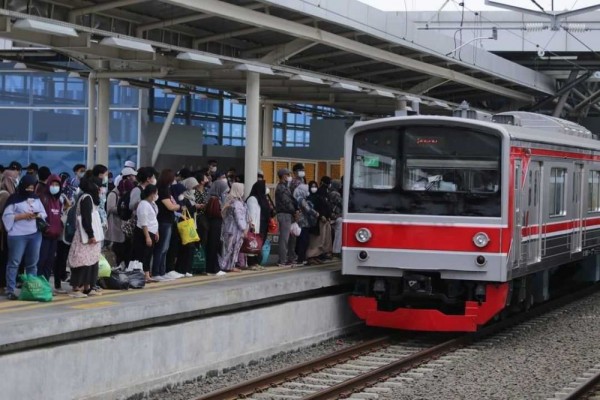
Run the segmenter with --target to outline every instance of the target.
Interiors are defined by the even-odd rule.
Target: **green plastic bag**
[[[21,276],[22,286],[21,291],[19,296],[19,300],[28,301],[48,302],[53,300],[53,292],[51,286],[44,276],[39,276],[23,274]]]
[[[99,263],[98,278],[107,278],[111,276],[111,267],[109,263],[106,258],[102,255],[100,255]]]
[[[193,257],[192,266],[192,273],[195,274],[205,274],[206,272],[206,263],[205,254],[203,248],[200,246],[195,252]]]

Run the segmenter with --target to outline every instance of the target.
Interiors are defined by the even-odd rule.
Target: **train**
[[[344,188],[342,273],[354,279],[354,289],[348,300],[353,312],[369,326],[418,331],[470,332],[515,310],[521,311],[550,298],[560,284],[566,282],[597,282],[600,277],[600,140],[586,128],[573,122],[541,114],[517,111],[499,113],[487,119],[419,115],[385,118],[355,123],[346,133],[344,147]]]

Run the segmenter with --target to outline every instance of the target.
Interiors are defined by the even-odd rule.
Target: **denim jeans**
[[[153,253],[152,274],[154,276],[160,276],[165,275],[166,271],[166,257],[170,243],[173,223],[159,223],[159,242],[155,245]]]
[[[18,270],[22,260],[25,268],[25,272],[29,275],[37,275],[37,267],[42,239],[40,231],[33,234],[20,236],[8,236],[8,257],[6,275],[7,285],[6,292],[7,294],[15,292]]]
[[[40,252],[37,271],[38,275],[42,275],[49,281],[53,271],[56,257],[57,245],[58,239],[54,239],[43,237]],[[60,276],[58,277],[55,276],[55,281],[56,279],[60,280]]]

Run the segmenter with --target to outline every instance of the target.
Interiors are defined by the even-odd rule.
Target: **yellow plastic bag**
[[[185,209],[182,214],[180,222],[177,223],[177,228],[183,245],[200,241],[196,228],[195,220],[191,217],[187,209]]]

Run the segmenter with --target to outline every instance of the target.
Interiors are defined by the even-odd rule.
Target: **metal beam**
[[[155,165],[161,150],[164,142],[167,136],[173,120],[175,116],[181,100],[182,95],[178,94],[175,97],[168,114],[164,122],[159,135],[155,144],[152,154],[151,165],[153,166]]]
[[[560,98],[556,106],[552,115],[555,117],[560,117],[564,108],[564,106],[571,92],[572,91],[568,91],[564,93],[563,93]],[[572,70],[569,77],[567,81],[567,83],[571,82],[575,80],[579,72],[579,70]]]
[[[116,8],[129,6],[145,2],[150,0],[120,0],[118,1],[108,2],[86,7],[74,9],[69,12],[68,16],[71,23],[75,22],[77,17],[83,15],[96,13]]]
[[[408,89],[409,92],[416,94],[424,94],[433,89],[443,84],[448,81],[442,78],[432,77]]]
[[[271,51],[260,59],[261,62],[268,64],[279,64],[300,53],[316,45],[316,43],[305,39],[296,39],[292,41],[279,46],[275,49]]]
[[[600,97],[600,89],[589,96],[583,99],[580,103],[575,106],[571,112],[571,113],[576,114],[586,107],[595,103]]]
[[[249,23],[258,27],[313,41],[376,60],[407,69],[450,80],[494,94],[526,102],[532,102],[534,97],[515,90],[507,89],[499,85],[492,84],[449,69],[431,65],[380,49],[319,29],[288,21],[284,19],[247,9],[217,0],[204,0],[200,2],[195,0],[164,0],[168,3],[187,8],[191,10],[215,15],[247,24]]]
[[[569,91],[573,88],[581,83],[585,82],[594,72],[592,71],[584,71],[584,73],[580,76],[574,80],[565,84],[564,86],[559,89],[555,95],[548,96],[541,101],[535,104],[529,108],[530,111],[534,111],[542,108],[552,103],[558,96],[562,96],[564,93]]]

